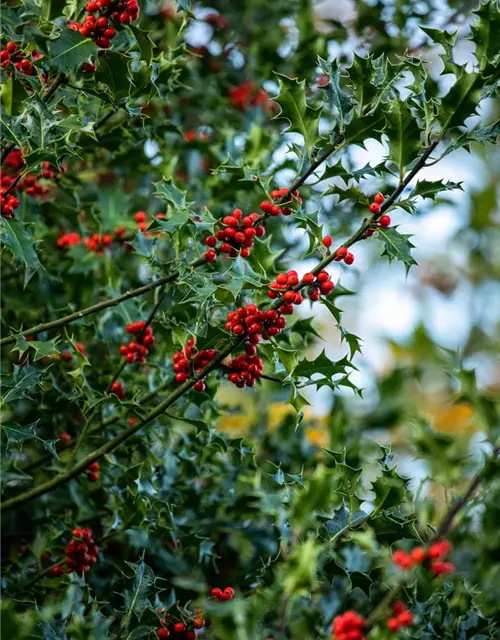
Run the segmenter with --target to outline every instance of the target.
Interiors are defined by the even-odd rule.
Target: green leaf
[[[370,138],[375,138],[384,131],[386,124],[386,115],[378,111],[362,117],[355,117],[348,126],[345,135],[345,140],[347,144],[359,144]]]
[[[2,382],[2,391],[1,404],[2,406],[13,401],[26,398],[31,399],[30,393],[34,391],[40,384],[40,380],[42,373],[39,369],[32,367],[28,362],[21,366],[13,364],[14,370],[13,374],[6,376]]]
[[[414,197],[419,196],[423,198],[431,198],[433,201],[440,192],[458,189],[462,190],[461,183],[457,183],[449,181],[445,183],[441,180],[435,181],[420,180],[415,186],[410,195],[410,197]]]
[[[479,4],[481,5],[472,13],[479,18],[471,27],[472,39],[476,46],[475,55],[479,62],[480,67],[484,66],[484,61],[493,62],[499,53],[500,33],[500,7],[497,1],[491,1]]]
[[[155,229],[159,228],[163,231],[169,233],[173,233],[184,226],[190,219],[193,213],[186,209],[181,211],[180,211],[167,219],[156,220],[154,226]]]
[[[79,32],[64,28],[57,39],[50,40],[48,45],[51,55],[50,64],[60,71],[65,72],[73,70],[88,60],[91,55],[97,56],[97,48],[91,39],[84,38]]]
[[[32,237],[28,231],[28,225],[23,223],[16,219],[9,219],[2,217],[2,225],[1,229],[2,241],[12,254],[15,260],[21,263],[25,267],[24,282],[25,287],[33,275],[38,270],[42,270],[43,268],[38,258],[36,247],[37,242]]]
[[[40,420],[38,420],[24,427],[13,421],[9,421],[0,425],[7,438],[6,448],[9,449],[12,445],[16,445],[21,451],[26,440],[34,439],[38,439],[35,430]]]
[[[122,225],[124,220],[127,218],[128,204],[127,195],[120,186],[112,186],[108,187],[102,187],[97,190],[98,201],[100,209],[100,215],[101,227],[103,231],[108,231],[113,230]]]
[[[146,609],[152,606],[156,578],[150,567],[142,560],[135,564],[128,562],[125,563],[132,569],[134,573],[132,589],[124,592],[124,598],[127,612],[123,620],[122,627],[126,628],[133,613],[139,621],[146,610]]]
[[[416,265],[416,262],[411,254],[411,249],[415,247],[410,241],[411,235],[402,234],[398,232],[396,226],[388,229],[379,229],[378,234],[380,239],[384,241],[385,248],[381,255],[387,257],[390,263],[394,260],[404,262],[407,274],[412,265]]]
[[[155,194],[165,200],[175,208],[183,208],[187,207],[185,196],[186,196],[186,192],[177,188],[171,179],[164,179],[160,182],[154,183],[156,190]]]
[[[129,69],[130,58],[120,53],[113,51],[107,51],[106,55],[99,57],[95,77],[96,81],[101,82],[107,87],[113,98],[117,101],[129,95],[131,81]]]
[[[368,197],[364,194],[362,192],[358,185],[352,184],[351,186],[347,186],[345,189],[337,185],[332,185],[325,191],[323,195],[338,195],[339,197],[338,202],[341,202],[345,200],[353,200],[360,203],[364,205],[369,205],[370,201]]]
[[[143,30],[136,26],[131,24],[129,27],[134,35],[142,55],[142,59],[145,60],[149,67],[151,63],[153,55],[154,42],[151,39],[149,32]]]
[[[44,357],[51,357],[55,354],[60,353],[56,346],[61,339],[57,337],[47,341],[35,341],[27,342],[22,335],[17,341],[13,350],[19,351],[21,355],[30,348],[34,349],[36,354],[33,361],[36,361]]]
[[[415,116],[404,102],[400,100],[394,100],[391,105],[387,115],[387,125],[384,132],[388,137],[388,143],[390,152],[389,157],[398,167],[400,179],[403,179],[406,167],[413,160],[421,146],[420,139],[420,130]]]
[[[344,133],[345,126],[351,119],[353,108],[353,102],[349,96],[340,88],[340,70],[336,62],[330,63],[320,58],[319,65],[323,73],[328,76],[329,80],[328,85],[324,88],[331,103],[334,106],[338,120],[338,133]]]
[[[346,372],[347,367],[352,366],[350,362],[345,358],[342,359],[336,362],[331,361],[327,356],[324,349],[317,358],[311,361],[304,359],[298,364],[294,371],[294,376],[304,377],[309,378],[315,374],[320,374],[329,378],[337,374],[342,374]]]
[[[307,158],[311,159],[313,149],[319,139],[318,129],[321,110],[310,107],[307,103],[305,96],[305,81],[299,81],[295,79],[291,79],[281,74],[276,73],[279,84],[279,95],[274,99],[278,104],[280,108],[279,113],[274,117],[277,119],[284,119],[288,121],[289,125],[286,130],[289,131],[299,133],[303,136],[305,148],[307,151]]]
[[[3,83],[1,91],[1,103],[6,113],[11,116],[19,114],[23,108],[23,102],[29,96],[23,85],[14,75],[10,75],[4,83]]]

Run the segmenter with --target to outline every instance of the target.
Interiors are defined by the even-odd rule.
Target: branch
[[[237,339],[230,340],[224,349],[202,370],[195,376],[183,383],[141,421],[128,429],[121,432],[96,450],[85,457],[71,469],[55,477],[51,480],[8,500],[2,501],[1,510],[6,511],[22,505],[57,488],[86,470],[91,463],[98,460],[115,449],[134,434],[160,416],[174,403],[195,385],[197,381],[202,379],[219,366],[226,357],[231,354],[233,350],[244,342],[245,334]],[[425,150],[417,162],[414,168],[404,179],[382,206],[380,213],[371,215],[361,226],[342,246],[347,247],[362,239],[366,230],[381,214],[391,206],[404,189],[423,166],[439,142],[435,139]],[[311,271],[316,274],[333,261],[337,252],[335,251],[324,259]],[[276,309],[283,303],[278,297],[270,307],[270,309]],[[295,286],[294,291],[299,289],[306,284],[301,281]]]

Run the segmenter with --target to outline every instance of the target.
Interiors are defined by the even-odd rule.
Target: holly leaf
[[[133,34],[136,39],[137,43],[142,55],[142,59],[146,61],[149,67],[151,63],[153,55],[154,42],[151,39],[149,32],[145,31],[134,25],[128,25]]]
[[[380,255],[387,257],[390,263],[395,260],[403,262],[407,273],[412,265],[416,265],[416,262],[411,254],[411,249],[415,247],[410,241],[411,235],[398,233],[396,226],[392,228],[384,229],[379,229],[379,238],[383,240],[385,247],[383,253]]]
[[[317,358],[311,361],[306,359],[302,360],[297,366],[293,372],[295,376],[309,378],[316,374],[320,374],[323,376],[330,378],[337,374],[342,374],[346,373],[348,367],[352,367],[352,366],[348,359],[344,358],[336,362],[331,361],[327,356],[324,349]]]
[[[34,240],[28,231],[28,225],[23,223],[16,219],[8,219],[3,216],[1,229],[2,241],[12,254],[15,260],[24,265],[25,270],[24,279],[24,286],[26,286],[35,272],[43,269],[38,257],[36,249],[37,241]]]
[[[96,81],[103,83],[116,101],[128,96],[131,82],[129,68],[130,58],[120,53],[113,51],[107,51],[106,56],[100,56],[95,76]]]
[[[338,121],[338,133],[343,133],[345,129],[345,125],[351,120],[354,104],[350,96],[340,88],[340,70],[336,62],[330,63],[319,57],[319,65],[323,74],[327,75],[329,82],[324,88],[330,102],[334,106]]]
[[[156,190],[155,194],[165,200],[175,208],[183,208],[187,207],[185,195],[187,193],[177,188],[171,179],[165,179],[160,182],[154,183]]]
[[[23,108],[23,103],[28,96],[28,94],[22,83],[16,79],[14,75],[10,75],[4,83],[3,82],[1,93],[1,103],[6,113],[11,116],[19,114]]]
[[[394,100],[387,114],[387,125],[384,132],[388,137],[389,152],[389,157],[398,167],[400,178],[404,175],[406,166],[414,159],[420,147],[420,130],[415,116],[406,104],[400,100]]]
[[[412,197],[421,196],[423,199],[428,198],[434,200],[437,194],[446,191],[458,189],[463,190],[461,184],[453,182],[434,181],[420,180],[415,186],[410,195]]]
[[[299,81],[278,73],[277,74],[279,85],[279,94],[274,99],[280,107],[280,112],[274,117],[277,119],[283,119],[287,120],[289,124],[286,131],[300,133],[303,137],[308,158],[311,159],[313,149],[319,138],[318,128],[321,110],[310,107],[306,102],[305,93],[306,86],[304,81]]]
[[[135,564],[128,562],[125,563],[133,570],[133,580],[132,589],[124,591],[124,598],[127,611],[121,626],[125,629],[133,613],[140,621],[146,609],[152,606],[156,578],[151,568],[142,560]]]
[[[51,40],[48,45],[50,51],[51,57],[49,61],[57,70],[64,72],[75,69],[84,62],[88,61],[89,57],[97,54],[97,47],[91,39],[83,37],[79,32],[64,28],[61,32],[58,38]]]
[[[19,399],[31,399],[30,393],[38,386],[40,386],[40,380],[42,373],[39,369],[33,367],[28,363],[21,366],[13,364],[14,370],[13,374],[5,377],[2,382],[2,396],[0,401],[2,406]]]

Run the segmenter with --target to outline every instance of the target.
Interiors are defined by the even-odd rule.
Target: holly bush
[[[156,0],[8,0],[3,4],[0,55],[2,82],[2,512],[2,630],[6,639],[289,639],[498,638],[500,633],[500,488],[498,383],[484,384],[484,371],[493,380],[498,341],[480,321],[493,312],[499,268],[496,207],[500,15],[499,3],[358,0],[350,4],[291,0],[255,0],[163,3]],[[442,251],[441,265],[424,275],[425,285],[450,296],[460,279],[485,295],[473,302],[478,311],[462,349],[443,348],[421,324],[405,344],[392,342],[392,361],[362,390],[359,369],[365,369],[372,317],[358,327],[342,307],[351,309],[357,283],[370,293],[377,275],[401,272],[408,289],[419,269],[408,221],[432,218],[443,204],[460,216],[460,191],[469,188],[453,175],[457,163],[487,166],[488,179],[471,193],[471,213]]]

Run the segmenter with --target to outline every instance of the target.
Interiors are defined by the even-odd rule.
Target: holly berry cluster
[[[176,373],[176,382],[181,383],[185,382],[196,373],[198,373],[212,361],[216,354],[215,350],[211,349],[199,351],[195,346],[195,342],[194,338],[189,338],[186,343],[186,347],[173,355],[172,359],[174,372]],[[198,380],[193,387],[195,391],[204,391],[205,387],[203,380]]]
[[[334,618],[332,626],[333,636],[336,640],[365,640],[365,634],[364,630],[366,623],[365,619],[356,612],[352,610],[349,610],[344,613]]]
[[[131,341],[126,345],[119,346],[119,353],[125,356],[127,363],[144,363],[151,347],[152,347],[155,341],[152,327],[146,326],[146,322],[142,320],[137,322],[131,323],[126,326],[126,332],[136,336],[135,341]]]
[[[392,606],[393,616],[388,619],[387,624],[387,628],[389,631],[396,632],[402,627],[412,626],[414,619],[413,613],[408,610],[405,604],[401,601],[395,601]]]
[[[18,51],[17,43],[11,41],[6,44],[4,49],[0,50],[0,65],[5,69],[12,63],[18,72],[31,76],[36,75],[36,69],[31,61],[24,56],[22,52]],[[39,59],[44,56],[35,51],[32,54],[33,61]]]
[[[264,339],[278,335],[286,326],[286,320],[279,311],[274,310],[262,311],[254,304],[250,304],[245,307],[241,307],[236,311],[229,312],[227,316],[227,321],[225,325],[226,330],[229,330],[236,335],[245,335],[245,339],[253,345],[259,344],[261,334]]]
[[[228,89],[228,96],[231,103],[238,110],[244,111],[250,108],[261,107],[270,111],[274,110],[274,101],[270,100],[268,94],[265,90],[257,88],[253,81],[248,81]]]
[[[85,357],[88,355],[85,348],[84,344],[80,342],[76,342],[75,345],[76,349]],[[63,351],[65,352],[61,352],[60,356],[63,361],[71,361],[73,357],[72,353],[68,351]]]
[[[229,361],[228,366],[228,380],[234,384],[239,388],[248,387],[253,387],[256,380],[262,376],[263,370],[263,363],[261,358],[256,355],[256,347],[250,343],[244,346],[247,353],[239,355],[235,358]]]
[[[161,628],[157,629],[157,635],[160,640],[168,639],[183,640],[195,640],[197,636],[194,629],[200,629],[211,626],[211,621],[201,616],[201,611],[197,610],[195,615],[189,622],[183,614],[183,621],[173,622],[169,622],[169,614],[162,609],[158,609],[158,614],[164,614],[164,617],[160,620]]]
[[[455,567],[451,562],[444,560],[452,552],[452,545],[448,540],[442,539],[430,545],[428,549],[424,547],[415,547],[409,554],[403,550],[398,550],[393,553],[392,558],[393,562],[402,570],[407,570],[416,565],[427,563],[432,573],[436,576],[449,574],[453,572]]]
[[[299,305],[303,302],[303,297],[300,291],[296,292],[292,290],[300,281],[296,270],[291,270],[286,273],[279,274],[274,281],[269,284],[268,297],[272,299],[276,299],[281,295],[285,304],[280,307],[279,311],[285,315],[290,314],[293,310],[292,304]],[[327,295],[333,291],[334,285],[326,271],[322,271],[316,275],[310,272],[305,274],[302,279],[303,285],[308,285],[307,294],[311,301],[318,301],[320,294]]]
[[[145,237],[150,237],[151,234],[144,233],[148,227],[149,227],[151,223],[147,221],[148,217],[147,212],[143,211],[138,211],[134,214],[134,218],[138,229],[143,232]],[[160,219],[164,219],[166,216],[166,212],[160,212],[155,215],[155,218]]]
[[[65,562],[68,574],[73,573],[87,573],[97,561],[98,548],[94,542],[92,535],[92,530],[89,528],[75,528],[72,532],[73,538],[67,545],[64,551],[66,558]],[[57,577],[62,574],[63,570],[62,565],[56,565],[52,570],[52,576]]]
[[[15,217],[14,211],[20,206],[20,200],[16,197],[10,193],[7,193],[8,189],[2,185],[0,188],[0,207],[1,215],[6,218],[10,219]]]
[[[98,481],[100,476],[99,471],[100,467],[99,462],[96,461],[91,464],[87,469],[87,478],[89,482],[94,483]]]
[[[374,197],[373,202],[369,205],[369,209],[372,214],[379,214],[381,210],[381,206],[385,200],[385,196],[381,193],[377,193]],[[388,215],[382,215],[378,220],[378,226],[381,228],[386,228],[390,226],[391,220]]]
[[[234,209],[231,215],[223,217],[222,222],[225,228],[218,230],[214,235],[210,235],[205,238],[205,243],[210,249],[205,252],[205,259],[210,262],[214,261],[217,257],[217,253],[224,253],[234,258],[239,255],[246,259],[250,254],[250,249],[254,244],[254,237],[263,237],[265,234],[265,228],[261,225],[255,225],[260,218],[259,214],[252,213],[244,217],[241,209]],[[220,243],[218,248],[217,246],[218,241]]]
[[[294,190],[291,194],[290,202],[285,205],[281,204],[281,201],[290,191],[284,187],[277,190],[273,190],[270,195],[271,195],[272,201],[264,201],[259,205],[263,213],[270,216],[276,217],[282,214],[286,216],[290,215],[293,212],[289,205],[297,205],[297,203],[303,203],[298,190]]]
[[[81,237],[79,233],[75,232],[71,232],[66,234],[62,234],[57,240],[57,246],[60,248],[67,248],[75,245],[81,243]]]
[[[116,27],[120,25],[128,24],[137,19],[139,14],[139,5],[137,0],[118,0],[113,2],[113,0],[90,0],[85,6],[87,13],[82,24],[75,21],[70,23],[69,28],[78,32],[86,38],[91,38],[101,50],[106,50],[111,46],[111,42],[115,37],[117,33]]]
[[[125,398],[126,394],[125,390],[122,383],[119,381],[114,381],[111,385],[110,389],[110,393],[111,393],[119,398],[123,400]]]
[[[234,596],[235,592],[232,587],[227,586],[223,590],[218,587],[212,588],[210,593],[211,597],[212,597],[221,601],[226,601],[231,600]]]

